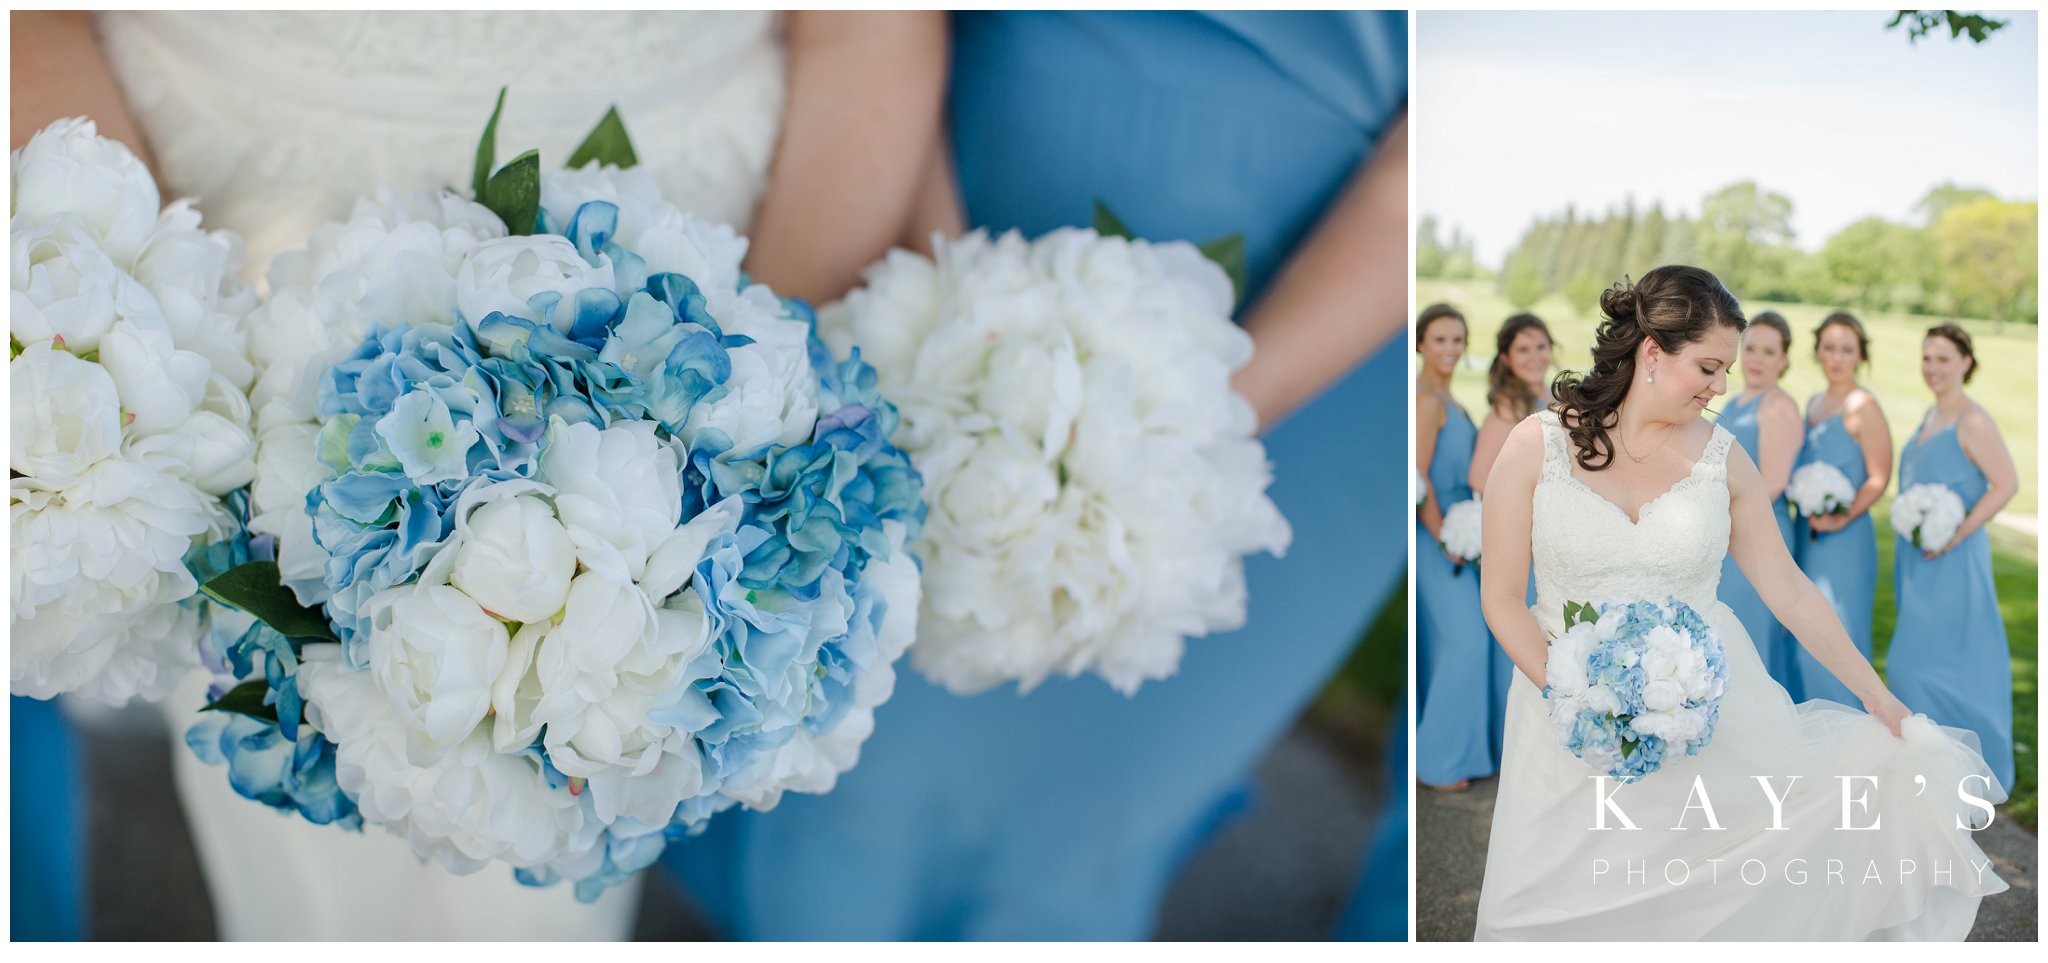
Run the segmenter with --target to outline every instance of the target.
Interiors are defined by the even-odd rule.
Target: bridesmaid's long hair
[[[1546,342],[1555,343],[1546,324],[1534,314],[1520,313],[1507,319],[1497,333],[1496,352],[1489,369],[1488,403],[1491,408],[1508,410],[1518,422],[1536,411],[1538,397],[1513,371],[1506,359],[1514,341],[1521,332],[1532,329],[1541,333]]]
[[[1624,280],[1601,294],[1600,307],[1605,319],[1597,329],[1592,368],[1582,375],[1566,371],[1553,381],[1554,409],[1573,440],[1579,465],[1589,471],[1600,471],[1613,463],[1613,445],[1608,432],[1618,424],[1618,407],[1633,385],[1636,352],[1645,337],[1651,338],[1666,352],[1677,352],[1686,345],[1700,341],[1712,328],[1726,326],[1741,332],[1748,325],[1737,300],[1710,271],[1683,265],[1668,265],[1654,269],[1631,286]]]

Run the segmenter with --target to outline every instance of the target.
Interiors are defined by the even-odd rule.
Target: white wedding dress
[[[653,171],[667,198],[686,211],[745,230],[767,180],[785,100],[785,54],[775,16],[766,12],[307,12],[274,13],[106,12],[97,20],[101,41],[127,103],[155,154],[165,195],[199,197],[208,227],[235,230],[247,240],[246,278],[257,280],[273,254],[300,246],[319,223],[346,215],[353,199],[385,184],[404,191],[469,187],[476,145],[501,85],[511,85],[496,136],[500,165],[528,148],[539,148],[543,164],[560,164],[611,105],[617,104],[641,163]],[[181,741],[205,695],[198,675],[166,702],[178,791],[204,866],[221,937],[233,939],[375,939],[597,940],[627,937],[638,905],[639,880],[580,905],[568,886],[524,888],[504,866],[461,877],[417,859],[403,840],[370,826],[359,834],[308,823],[234,794],[222,769],[200,763]]]
[[[1862,711],[1822,700],[1795,706],[1767,672],[1737,617],[1715,597],[1730,530],[1726,459],[1734,437],[1719,427],[1690,475],[1644,507],[1637,522],[1574,476],[1568,435],[1546,411],[1544,464],[1533,498],[1532,555],[1540,599],[1533,611],[1548,636],[1561,634],[1564,601],[1675,596],[1700,612],[1725,642],[1729,678],[1711,743],[1697,756],[1668,755],[1661,770],[1608,795],[1621,814],[1599,807],[1592,770],[1558,743],[1539,690],[1516,672],[1509,701],[1505,750],[1475,934],[1480,940],[1961,939],[1969,933],[1981,898],[2007,889],[1961,822],[1980,829],[2004,793],[1991,779],[1971,734],[1913,716],[1900,739]],[[1767,777],[1782,801],[1781,830],[1758,777]],[[1969,794],[1989,801],[1980,809],[1961,799],[1956,787],[1969,776]],[[1844,777],[1861,777],[1849,783],[1848,824],[1845,830]],[[1720,829],[1708,828],[1707,805]]]

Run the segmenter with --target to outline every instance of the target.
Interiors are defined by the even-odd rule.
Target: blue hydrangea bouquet
[[[819,340],[811,312],[742,274],[744,237],[698,221],[664,201],[612,112],[556,173],[529,151],[493,173],[495,112],[480,144],[472,193],[369,197],[271,268],[272,297],[251,321],[259,453],[239,538],[216,551],[203,591],[236,611],[220,619],[207,657],[224,680],[186,741],[243,795],[319,823],[381,826],[456,873],[504,862],[529,885],[572,879],[578,898],[592,900],[726,807],[773,808],[784,791],[825,792],[855,760],[916,626],[920,565],[907,549],[926,517],[920,476],[889,440],[899,418],[856,349],[839,359]]]
[[[1627,784],[1656,772],[1670,753],[1696,755],[1711,741],[1728,675],[1721,638],[1694,609],[1670,597],[1660,600],[1607,599],[1592,603],[1567,602],[1564,607],[1565,631],[1550,642],[1544,693],[1552,723],[1562,744],[1589,766]]]

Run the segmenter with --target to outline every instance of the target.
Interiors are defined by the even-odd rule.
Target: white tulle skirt
[[[229,785],[225,769],[203,763],[181,742],[193,719],[189,707],[204,704],[204,674],[198,673],[165,704],[172,731],[175,782],[211,895],[220,938],[234,940],[621,940],[629,937],[640,900],[641,876],[614,888],[593,904],[579,903],[567,883],[541,888],[518,885],[508,867],[494,866],[462,877],[416,857],[403,839],[371,825],[358,832],[314,824],[238,796]]]
[[[1971,835],[1994,818],[1991,807],[2006,798],[1977,749],[1975,735],[1913,716],[1898,738],[1864,712],[1822,700],[1795,706],[1764,668],[1742,625],[1727,606],[1716,603],[1705,615],[1726,644],[1730,677],[1713,740],[1697,757],[1667,757],[1662,769],[1634,785],[1598,787],[1595,772],[1558,744],[1540,692],[1518,671],[1509,696],[1506,742],[1474,938],[1481,940],[1963,939],[1971,929],[1981,898],[2007,889]],[[1539,609],[1536,614],[1552,634],[1563,628]]]

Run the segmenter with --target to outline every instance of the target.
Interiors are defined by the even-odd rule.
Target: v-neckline
[[[1922,437],[1925,435],[1924,426],[1917,428],[1911,443],[1917,447],[1923,447],[1936,441],[1944,434],[1954,431],[1959,425],[1960,417],[1930,436]]]
[[[1641,526],[1651,509],[1698,477],[1701,465],[1707,460],[1707,454],[1704,450],[1686,474],[1669,485],[1661,492],[1638,507],[1636,514],[1632,516],[1618,504],[1596,490],[1579,478],[1567,462],[1565,477],[1581,490],[1622,517],[1632,528]],[[1708,444],[1711,449],[1713,442],[1711,436]]]

